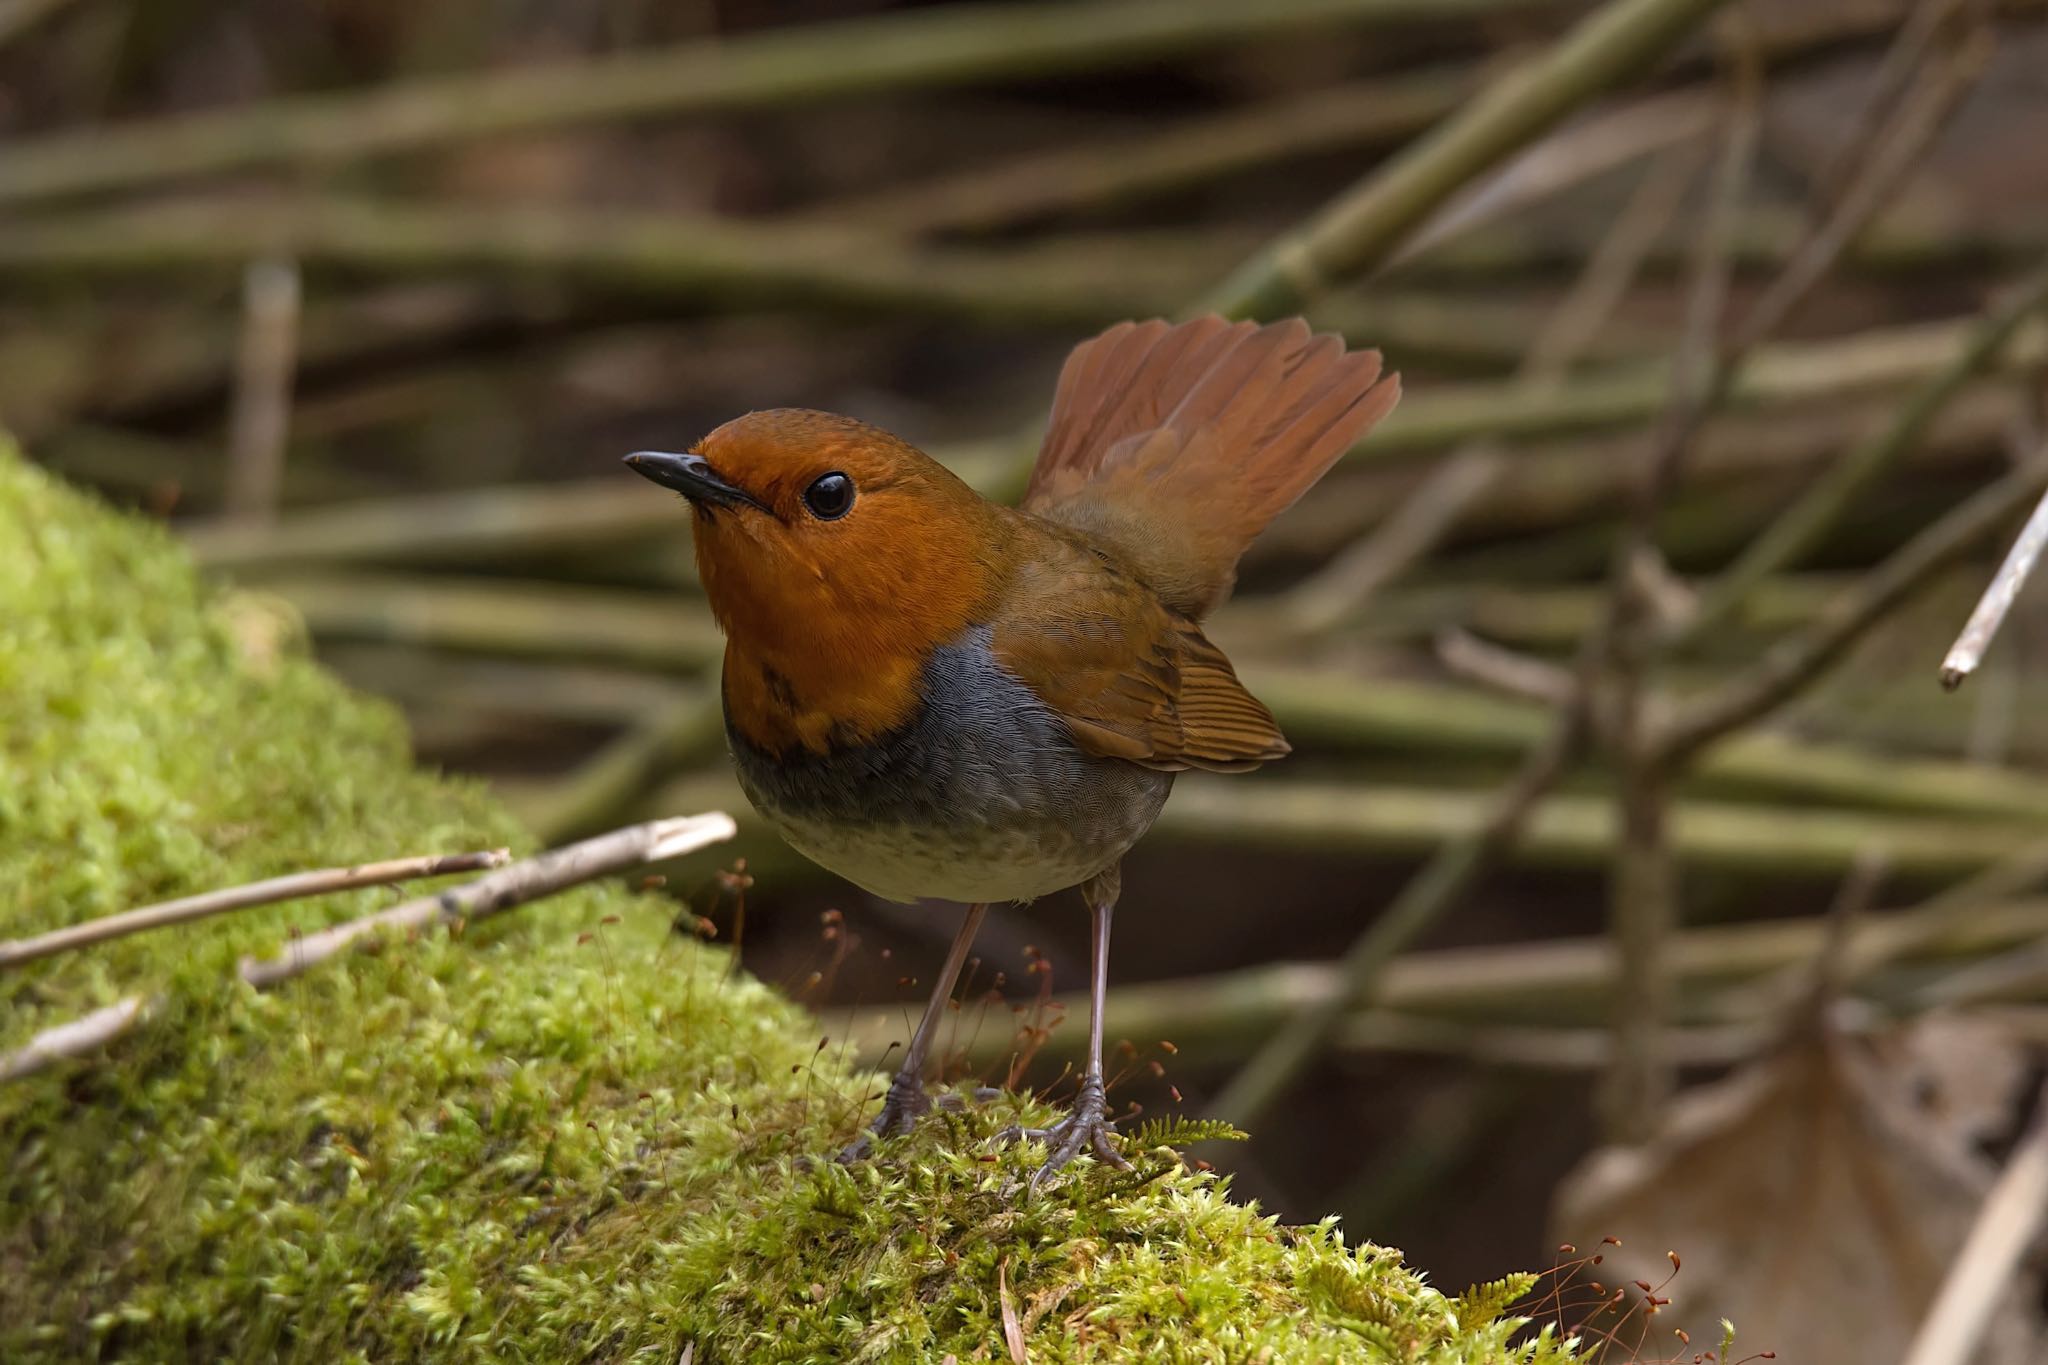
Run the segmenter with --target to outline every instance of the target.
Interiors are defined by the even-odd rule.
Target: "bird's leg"
[[[870,1153],[873,1138],[911,1131],[917,1118],[931,1109],[933,1102],[924,1090],[923,1073],[927,1058],[987,907],[986,903],[969,906],[936,980],[931,997],[890,1086],[881,1110],[869,1131],[839,1154],[842,1163],[863,1159]]]
[[[1000,1136],[1007,1139],[1028,1138],[1046,1141],[1051,1149],[1048,1159],[1031,1181],[1034,1189],[1086,1149],[1098,1159],[1125,1170],[1131,1166],[1113,1144],[1114,1123],[1108,1116],[1103,1061],[1103,1034],[1112,911],[1120,890],[1120,868],[1113,867],[1086,882],[1081,889],[1091,915],[1091,1005],[1088,1062],[1068,1116],[1046,1129],[1011,1128]]]

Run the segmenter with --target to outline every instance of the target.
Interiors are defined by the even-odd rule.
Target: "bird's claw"
[[[935,1106],[918,1075],[900,1071],[892,1080],[880,1111],[865,1133],[841,1152],[838,1159],[841,1164],[848,1164],[866,1159],[872,1152],[874,1139],[910,1133],[917,1120]]]
[[[892,1081],[880,1111],[866,1133],[843,1150],[836,1159],[845,1165],[870,1157],[875,1139],[911,1133],[918,1119],[936,1107],[954,1113],[964,1112],[969,1100],[983,1103],[999,1098],[1003,1092],[989,1087],[979,1087],[965,1097],[950,1090],[933,1098],[916,1075],[899,1073]]]
[[[1132,1166],[1114,1144],[1115,1122],[1110,1118],[1101,1080],[1085,1079],[1068,1116],[1047,1128],[1010,1127],[997,1135],[997,1141],[1011,1142],[1026,1140],[1044,1141],[1051,1150],[1047,1160],[1032,1177],[1029,1185],[1036,1192],[1048,1179],[1086,1149],[1098,1160],[1126,1171]]]

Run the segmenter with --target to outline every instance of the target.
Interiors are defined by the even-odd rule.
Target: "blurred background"
[[[1395,416],[1257,545],[1212,632],[1288,730],[1296,755],[1251,777],[1189,777],[1127,868],[1113,964],[1116,1102],[1231,1118],[1255,1137],[1204,1155],[1287,1220],[1339,1215],[1350,1235],[1401,1246],[1447,1290],[1620,1236],[1583,1280],[1659,1284],[1704,1346],[1721,1312],[1784,1360],[1897,1360],[1985,1218],[2017,1248],[1969,1271],[1997,1299],[1980,1359],[2041,1360],[2040,1191],[1994,1184],[2046,1159],[2032,1112],[2048,1033],[2047,595],[2024,594],[1967,686],[1945,695],[1936,670],[2043,486],[2048,201],[2048,4],[2013,1],[1411,0],[1111,0],[1009,6],[844,0],[526,0],[426,5],[373,0],[0,0],[0,420],[33,459],[166,521],[234,590],[252,629],[297,632],[342,676],[404,708],[421,759],[498,785],[546,839],[719,805],[742,816],[744,868],[679,895],[679,931],[716,933],[874,1060],[905,1036],[955,923],[946,907],[875,904],[765,838],[726,773],[715,693],[720,644],[695,589],[685,509],[618,465],[628,450],[677,449],[753,407],[827,407],[891,428],[999,497],[1018,490],[1065,350],[1108,322],[1208,308],[1307,317],[1385,352],[1407,392]],[[1070,896],[992,914],[952,1038],[948,1074],[1053,1087],[1083,1042],[1086,917]]]

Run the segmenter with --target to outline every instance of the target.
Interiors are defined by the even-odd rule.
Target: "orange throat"
[[[997,576],[977,527],[948,527],[949,534],[924,530],[884,553],[813,560],[779,544],[731,544],[744,528],[698,522],[699,573],[715,614],[727,636],[722,693],[728,722],[750,744],[773,755],[803,750],[820,754],[878,739],[912,720],[920,702],[923,671],[930,654],[983,616]]]

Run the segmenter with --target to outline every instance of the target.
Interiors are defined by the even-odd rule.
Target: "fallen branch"
[[[604,875],[676,857],[733,837],[737,829],[730,816],[717,812],[697,816],[658,820],[617,830],[510,864],[466,885],[414,900],[293,941],[281,956],[266,960],[245,956],[237,970],[243,982],[264,990],[293,978],[347,950],[363,939],[386,931],[415,932],[435,922],[478,921]]]
[[[183,923],[245,908],[426,877],[503,867],[510,859],[509,849],[499,849],[450,855],[427,855],[292,874],[109,915],[26,938],[0,941],[0,969],[166,926]]]

